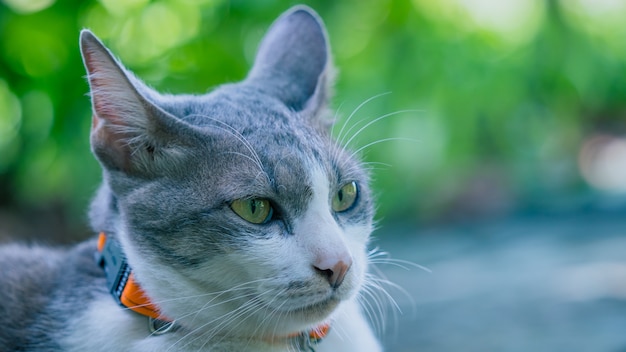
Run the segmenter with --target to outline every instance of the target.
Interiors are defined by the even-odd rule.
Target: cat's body
[[[150,334],[147,317],[120,306],[108,290],[104,272],[94,258],[97,246],[95,239],[65,250],[13,245],[0,248],[0,350],[57,351],[292,351],[307,349],[307,333],[321,326],[330,326],[330,332],[315,347],[315,351],[376,351],[381,350],[358,304],[367,273],[367,244],[372,228],[373,206],[366,173],[358,161],[330,139],[329,122],[324,118],[332,69],[324,26],[311,9],[297,7],[278,19],[263,40],[253,68],[245,81],[223,86],[204,96],[165,96],[154,92],[123,69],[89,31],[81,34],[81,48],[89,79],[94,112],[91,140],[93,151],[103,167],[103,183],[91,206],[90,215],[93,230],[120,244],[136,280],[164,319],[175,320],[172,330],[162,334]]]

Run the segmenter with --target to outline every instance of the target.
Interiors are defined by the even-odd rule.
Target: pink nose
[[[318,260],[314,265],[315,270],[325,277],[328,281],[332,288],[338,288],[342,283],[346,275],[352,264],[352,258],[346,254],[337,259],[333,260],[329,260],[329,258],[325,258]]]

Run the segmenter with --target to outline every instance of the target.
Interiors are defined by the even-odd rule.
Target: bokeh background
[[[386,114],[394,114],[367,127],[351,144],[354,149],[390,137],[398,140],[380,142],[362,150],[366,161],[376,162],[374,186],[378,191],[381,220],[425,222],[502,215],[521,210],[571,208],[589,200],[590,194],[618,195],[626,192],[626,81],[625,2],[606,0],[520,0],[510,1],[466,0],[360,1],[310,2],[326,21],[331,38],[335,62],[340,70],[334,102],[340,117],[348,117],[363,101],[381,94],[356,111],[349,137],[364,124]],[[147,0],[56,1],[52,0],[2,0],[0,7],[0,204],[3,213],[51,212],[63,226],[84,222],[84,209],[99,179],[99,169],[89,152],[88,139],[90,121],[89,102],[77,40],[80,28],[89,28],[102,38],[130,69],[160,91],[202,93],[219,84],[243,78],[252,62],[258,42],[273,19],[291,5],[293,1]],[[37,222],[40,217],[28,215],[28,223]]]
[[[300,1],[314,7],[326,22],[339,74],[333,103],[339,120],[335,133],[370,162],[379,203],[380,245],[397,249],[401,258],[429,266],[434,273],[385,271],[407,288],[410,303],[418,319],[403,317],[386,343],[394,350],[412,350],[416,343],[423,350],[530,350],[506,343],[508,337],[538,342],[531,350],[555,350],[556,341],[571,341],[569,350],[626,351],[626,308],[626,243],[624,239],[626,204],[626,0],[368,0]],[[89,151],[90,106],[78,44],[79,29],[90,28],[140,77],[163,93],[202,93],[222,83],[243,79],[252,62],[259,40],[272,21],[295,1],[189,0],[0,0],[0,238],[66,244],[91,235],[86,224],[85,208],[100,179],[99,168]],[[580,277],[577,272],[589,281],[562,284],[574,288],[604,287],[599,301],[584,309],[549,310],[564,299],[530,301],[515,285],[534,291],[562,276]],[[558,328],[573,320],[589,321],[590,316],[598,318],[591,327]],[[529,317],[509,311],[517,306],[545,307]],[[478,285],[493,295],[496,287],[509,287],[497,300],[480,290],[464,289]],[[502,334],[493,332],[492,326],[502,327],[512,320],[516,323]],[[601,349],[582,349],[582,336]],[[548,257],[557,261],[530,268],[523,263],[540,263]],[[474,312],[482,298],[494,304]],[[475,321],[479,329],[459,325],[459,321]],[[460,345],[441,345],[456,342],[443,332],[454,332]],[[523,275],[543,271],[542,281]],[[423,334],[402,330],[416,324]],[[445,300],[445,292],[466,292]],[[511,319],[502,319],[496,312],[507,312]],[[496,267],[502,275],[485,275]],[[509,253],[516,248],[527,249],[521,254]],[[600,346],[589,333],[606,343]],[[521,276],[528,281],[510,281]]]

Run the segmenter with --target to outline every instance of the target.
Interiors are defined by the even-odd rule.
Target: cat
[[[368,278],[368,242],[373,229],[374,203],[363,164],[331,138],[331,113],[328,106],[334,75],[327,32],[320,17],[309,7],[297,6],[282,14],[265,34],[249,74],[241,82],[223,85],[204,95],[163,95],[151,89],[130,73],[88,29],[80,33],[80,46],[89,81],[93,111],[91,137],[92,152],[103,168],[103,181],[88,211],[92,229],[101,236],[65,249],[11,244],[0,248],[0,351],[378,351],[382,349],[360,306]]]

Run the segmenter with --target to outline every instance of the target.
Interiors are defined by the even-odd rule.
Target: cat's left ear
[[[80,38],[80,45],[84,63],[87,70],[91,93],[93,112],[91,139],[92,150],[103,166],[110,171],[121,171],[129,175],[148,177],[159,174],[166,170],[173,170],[184,153],[185,143],[194,135],[184,123],[162,110],[147,97],[151,91],[137,79],[125,70],[104,45],[89,30],[82,30]]]
[[[315,11],[305,6],[296,6],[288,11],[276,20],[270,28],[261,43],[253,67],[248,76],[247,82],[252,83],[260,89],[278,98],[293,110],[315,115],[326,106],[330,93],[330,86],[334,77],[334,69],[331,62],[330,48],[324,24]]]

